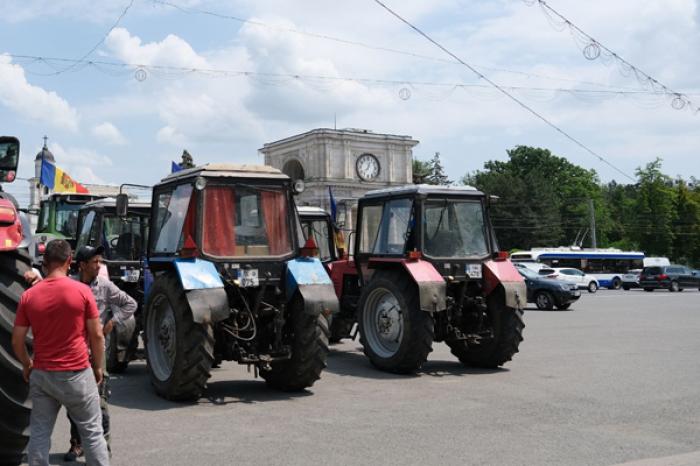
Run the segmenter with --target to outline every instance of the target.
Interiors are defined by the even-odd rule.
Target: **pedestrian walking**
[[[63,405],[76,425],[84,445],[87,465],[109,465],[107,445],[103,434],[98,385],[103,379],[104,338],[98,309],[93,295],[89,287],[67,277],[72,258],[70,245],[64,240],[53,240],[47,245],[44,257],[46,278],[24,293],[19,301],[12,338],[13,349],[23,366],[24,377],[30,386],[30,396],[33,405],[30,421],[30,438],[28,448],[28,462],[30,466],[48,465],[51,437],[59,409]],[[31,328],[33,335],[34,357],[30,358],[24,341]],[[88,349],[88,343],[92,354],[92,371]]]

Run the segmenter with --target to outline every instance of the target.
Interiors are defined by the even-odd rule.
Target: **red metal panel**
[[[7,251],[16,249],[22,239],[22,230],[20,218],[16,211],[12,202],[6,199],[0,199],[0,205],[5,209],[12,209],[15,213],[15,223],[8,225],[0,225],[0,251]]]
[[[491,260],[484,263],[483,267],[484,273],[484,294],[488,295],[501,283],[513,282],[516,283],[524,283],[524,280],[510,260],[500,261],[495,261]]]

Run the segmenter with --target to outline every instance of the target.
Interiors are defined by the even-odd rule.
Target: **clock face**
[[[356,170],[358,175],[362,180],[369,181],[374,180],[378,176],[380,171],[380,167],[379,162],[375,156],[371,154],[363,154],[357,159],[356,166]]]

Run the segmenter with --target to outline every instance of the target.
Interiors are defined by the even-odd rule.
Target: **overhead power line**
[[[695,106],[686,94],[672,89],[640,69],[600,42],[585,32],[570,20],[553,8],[544,0],[522,0],[526,4],[532,6],[538,4],[553,26],[557,19],[561,22],[559,30],[568,28],[575,40],[580,43],[584,57],[589,60],[595,60],[604,55],[618,63],[621,67],[621,71],[626,75],[633,74],[641,84],[664,93],[671,98],[671,106],[678,110],[689,108],[696,114],[700,111],[700,107]]]
[[[112,25],[97,43],[80,58],[76,60],[73,64],[66,68],[62,70],[57,70],[53,75],[59,75],[69,71],[85,61],[88,57],[94,53],[97,48],[102,45],[112,31],[116,28],[132,6],[133,6],[135,0],[130,0],[130,2],[124,9]]]
[[[594,151],[583,143],[565,131],[519,99],[507,90],[487,77],[471,65],[446,48],[420,29],[401,16],[379,0],[373,0],[379,5],[388,12],[447,54],[459,62],[471,71],[478,77],[488,83],[536,117],[594,157],[614,170],[632,181],[636,181],[635,179]]]
[[[342,81],[382,85],[419,87],[423,86],[452,89],[461,88],[466,90],[471,89],[493,89],[492,85],[473,83],[425,81],[371,78],[367,77],[353,77],[318,75],[309,75],[294,73],[272,73],[242,70],[168,66],[164,65],[151,65],[100,60],[93,60],[83,61],[76,59],[10,54],[4,54],[16,60],[27,61],[31,63],[43,63],[53,69],[58,68],[53,64],[71,63],[74,72],[80,71],[86,67],[93,67],[99,71],[104,72],[101,67],[108,67],[124,69],[176,72],[186,74],[196,73],[216,77],[238,77],[243,76],[250,77],[273,78],[301,80]],[[501,86],[505,89],[512,91],[523,91],[541,93],[557,93],[586,96],[652,96],[660,94],[646,90],[602,89],[589,89],[554,87],[530,86]],[[28,74],[49,75],[54,75],[57,73],[38,73],[27,69]],[[20,63],[9,63],[5,65],[12,66]],[[84,65],[78,69],[79,64]]]
[[[420,54],[410,51],[392,48],[315,32],[277,25],[274,25],[256,20],[247,19],[240,17],[192,7],[183,6],[164,0],[150,0],[153,4],[171,8],[190,15],[203,15],[225,20],[233,21],[243,24],[264,28],[275,31],[295,34],[317,39],[339,43],[345,45],[358,47],[425,60],[453,65],[460,65],[459,61]],[[530,78],[535,78],[574,83],[604,88],[614,87],[608,84],[562,77],[550,76],[518,70],[478,65],[479,69],[518,75]],[[624,89],[632,91],[636,89]]]

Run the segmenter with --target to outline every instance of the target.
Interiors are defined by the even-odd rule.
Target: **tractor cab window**
[[[289,207],[286,192],[281,189],[224,185],[220,186],[208,185],[204,191],[204,204],[202,238],[203,253],[218,257],[275,256],[283,255],[293,252],[289,224]]]
[[[57,202],[56,204],[55,223],[57,231],[67,237],[71,238],[75,238],[77,234],[78,212],[82,204],[77,204],[65,202]]]
[[[77,243],[76,250],[82,247],[90,244],[90,234],[93,227],[94,220],[96,215],[94,210],[87,213],[83,219],[81,229],[78,238]]]
[[[473,201],[442,199],[429,199],[425,202],[424,215],[423,242],[424,252],[427,256],[438,257],[481,257],[489,253],[487,245],[486,227],[482,205],[480,201]]]
[[[40,205],[40,210],[37,229],[38,232],[43,232],[47,231],[49,227],[50,217],[50,211],[51,203],[48,201],[43,201]]]
[[[123,260],[132,261],[139,260],[142,255],[142,246],[145,233],[146,217],[142,216],[134,216],[123,218],[115,216],[104,216],[103,223],[101,243],[105,248],[105,258],[108,260]]]
[[[370,205],[363,207],[362,216],[360,247],[360,253],[383,254],[404,254],[406,246],[406,241],[409,236],[412,222],[412,199],[395,199],[380,205]]]
[[[183,228],[189,209],[192,192],[192,185],[186,184],[177,187],[174,191],[161,193],[157,199],[157,208],[154,228],[154,238],[152,243],[153,253],[172,253],[177,252],[181,245]]]
[[[333,233],[327,220],[322,218],[317,219],[309,219],[302,222],[304,234],[304,238],[314,237],[313,238],[319,250],[319,259],[323,262],[332,260],[333,256],[331,252],[331,244],[329,240],[330,235]]]

